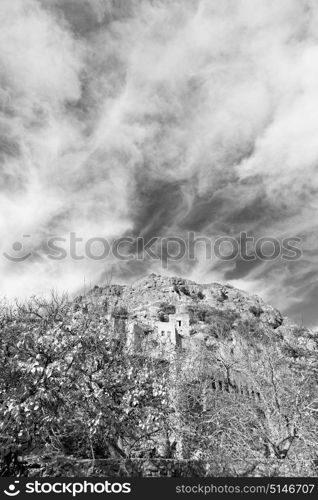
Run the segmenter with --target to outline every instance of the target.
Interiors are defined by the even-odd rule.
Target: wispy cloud
[[[317,321],[315,308],[306,291],[306,283],[315,286],[317,236],[318,144],[316,138],[318,127],[318,6],[314,0],[145,0],[128,2],[121,0],[22,0],[2,0],[0,7],[0,92],[1,246],[3,251],[24,234],[32,234],[34,258],[18,266],[1,259],[1,293],[17,294],[16,276],[22,281],[21,293],[44,291],[52,286],[75,289],[81,285],[84,274],[94,282],[102,274],[101,263],[67,259],[59,264],[47,261],[41,252],[41,240],[45,234],[64,234],[73,230],[85,237],[96,235],[112,238],[128,233],[148,236],[197,230],[201,235],[236,234],[243,230],[258,236],[302,236],[305,254],[301,262],[292,265],[280,262],[251,266],[207,264],[202,257],[193,265],[186,263],[175,270],[197,279],[221,279],[230,275],[233,282],[260,294],[289,312],[304,307],[306,322]],[[154,263],[147,262],[143,266],[126,264],[117,271],[122,279],[146,272]]]

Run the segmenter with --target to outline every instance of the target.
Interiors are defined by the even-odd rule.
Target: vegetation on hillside
[[[66,297],[53,294],[49,301],[34,299],[14,307],[2,304],[0,322],[0,474],[4,476],[28,474],[25,463],[31,455],[34,462],[45,456],[47,460],[56,456],[72,457],[78,460],[92,460],[114,458],[120,461],[147,457],[152,458],[195,460],[203,464],[206,475],[246,475],[256,473],[266,475],[317,475],[318,460],[317,451],[317,414],[314,406],[317,381],[317,364],[314,358],[301,364],[295,363],[295,350],[292,345],[277,341],[254,320],[242,321],[232,313],[228,316],[205,311],[199,306],[193,312],[193,322],[206,320],[206,326],[214,342],[218,342],[222,349],[216,350],[204,342],[195,354],[177,350],[172,361],[136,354],[128,354],[125,348],[125,338],[116,336],[116,318],[127,319],[129,310],[117,308],[110,319],[106,319],[105,310],[94,302],[76,307]],[[240,356],[234,356],[228,343],[230,323],[237,320],[241,339]],[[243,394],[235,384],[235,374],[240,373],[254,390]],[[217,390],[216,383],[221,375],[224,382],[223,391]]]

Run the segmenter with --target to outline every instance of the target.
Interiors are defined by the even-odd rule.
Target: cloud
[[[205,261],[204,257],[172,267],[170,271],[205,280],[228,277],[290,311],[301,289],[307,321],[317,321],[315,310],[305,291],[305,284],[316,265],[317,176],[318,38],[315,27],[318,16],[318,8],[314,0],[189,0],[115,1],[99,0],[1,1],[0,65],[1,69],[0,90],[1,203],[3,207],[0,223],[2,252],[24,234],[31,234],[34,258],[19,267],[24,291],[43,291],[52,286],[77,290],[86,275],[97,281],[107,263],[66,260],[57,264],[46,260],[40,243],[47,234],[67,235],[72,230],[84,237],[102,236],[110,239],[129,234],[146,236],[173,234],[183,235],[191,229],[211,238],[221,234],[237,235],[241,230],[257,236],[302,236],[304,243],[305,257],[294,266],[295,282],[291,278],[291,266],[281,262],[251,266]],[[124,281],[159,266],[147,260],[143,263],[116,263],[118,275]],[[15,293],[17,266],[2,260],[2,293]]]

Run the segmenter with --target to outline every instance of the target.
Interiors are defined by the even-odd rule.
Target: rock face
[[[260,344],[264,345],[269,342],[277,342],[286,343],[291,353],[294,348],[295,359],[317,349],[317,335],[292,323],[288,318],[284,318],[280,312],[255,295],[251,295],[230,285],[217,282],[206,284],[198,284],[187,279],[151,274],[129,286],[112,285],[104,287],[96,287],[90,291],[87,297],[81,297],[76,300],[77,307],[86,307],[92,300],[104,309],[106,321],[112,322],[117,336],[125,337],[128,350],[138,352],[142,348],[146,348],[151,355],[164,356],[171,353],[177,347],[188,350],[196,350],[198,346],[203,343],[211,349],[222,349],[221,344],[226,345],[233,355],[239,355],[239,350],[242,346],[242,338],[257,338]]]
[[[241,316],[250,317],[257,317],[263,322],[268,324],[275,329],[283,324],[283,318],[279,311],[271,306],[266,304],[258,297],[234,288],[230,285],[217,282],[206,284],[198,284],[192,281],[176,277],[165,277],[153,273],[130,286],[111,285],[106,287],[96,287],[88,293],[94,296],[108,308],[127,305],[130,313],[139,318],[150,318],[156,316],[163,302],[178,307],[180,312],[187,312],[187,306],[196,303],[206,304],[224,310],[236,310]]]

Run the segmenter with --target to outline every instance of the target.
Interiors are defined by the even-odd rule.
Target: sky
[[[0,0],[0,296],[25,297],[35,294],[45,294],[52,289],[77,293],[85,286],[105,283],[111,274],[114,282],[129,283],[153,271],[180,275],[200,282],[225,281],[261,297],[296,320],[318,328],[318,269],[317,234],[318,218],[318,4],[316,0],[90,0]],[[197,250],[195,257],[172,261],[164,268],[161,260],[152,258],[120,260],[112,256],[100,259],[70,255],[69,242],[72,234],[81,239],[79,247],[92,238],[102,238],[110,242],[125,237],[159,238],[174,237],[186,238],[189,232],[215,241],[220,236],[239,239],[243,231],[254,238],[298,238],[301,254],[297,259],[254,260],[207,258],[204,251]],[[61,259],[48,257],[47,240],[58,237],[67,254]]]

